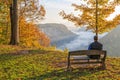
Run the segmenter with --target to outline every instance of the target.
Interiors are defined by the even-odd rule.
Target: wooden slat
[[[86,60],[90,60],[88,61],[93,60],[104,60],[100,58],[101,59],[88,59],[82,58],[84,59],[79,58],[81,59],[70,59],[71,61],[75,61]]]
[[[69,69],[72,63],[73,64],[91,64],[102,63],[100,64],[105,65],[105,61],[106,57],[107,53],[106,55],[107,52],[105,50],[99,51],[101,50],[80,50],[76,51],[70,51],[68,55],[68,63],[67,68]],[[88,57],[87,59],[88,54],[89,55],[100,55],[100,59],[92,59]],[[77,56],[77,58],[74,58],[74,56]],[[80,59],[79,57],[80,55]],[[82,57],[83,55],[84,57]],[[87,57],[85,57],[85,56],[86,56]]]
[[[71,59],[70,63],[71,62],[85,62],[83,61],[95,62],[104,61],[101,59]]]
[[[94,64],[98,63],[102,63],[102,61],[98,61],[96,62],[72,62],[69,64],[92,64],[90,63]]]
[[[71,51],[68,53],[72,56],[73,55],[103,55],[107,52],[105,51],[93,50],[80,50],[78,51]]]
[[[74,60],[79,60],[77,59],[82,60],[86,60],[91,59],[87,56],[71,56],[70,58]]]

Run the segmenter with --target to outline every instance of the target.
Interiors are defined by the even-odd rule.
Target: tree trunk
[[[98,38],[98,0],[96,0],[96,35]]]
[[[11,24],[11,35],[10,44],[13,45],[18,45],[19,41],[19,34],[18,21],[18,11],[17,7],[18,9],[17,4],[17,0],[13,0],[13,3],[10,8],[10,12]]]
[[[11,32],[10,43],[11,45],[14,41],[13,40],[13,21],[14,23],[13,18],[13,8],[11,3],[10,8],[10,15],[11,27]]]

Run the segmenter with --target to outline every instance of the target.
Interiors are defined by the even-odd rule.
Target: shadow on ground
[[[81,77],[84,77],[88,75],[92,74],[96,72],[98,72],[102,70],[100,67],[96,67],[98,68],[76,68],[71,70],[73,71],[67,71],[64,67],[64,69],[55,70],[48,72],[46,72],[46,73],[42,75],[29,78],[25,79],[28,80],[71,80],[76,79],[74,80],[78,79],[77,80]]]

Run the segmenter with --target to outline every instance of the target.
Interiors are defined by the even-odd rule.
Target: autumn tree
[[[39,45],[40,43],[40,46],[48,46],[50,41],[49,42],[49,38],[42,32],[38,30],[35,24],[35,22],[40,22],[40,19],[41,21],[44,17],[46,12],[45,11],[44,7],[41,5],[40,5],[38,1],[40,0],[18,0],[18,16],[19,20],[18,18],[19,25],[18,23],[19,31],[19,35],[21,35],[17,37],[20,37],[20,45],[24,46],[26,45],[27,47]],[[14,17],[13,13],[15,11],[11,11],[13,10],[13,0],[0,0],[1,4],[0,2],[0,15],[2,19],[0,19],[0,31],[5,33],[6,32],[7,32],[7,33],[9,36],[6,37],[8,38],[3,38],[5,39],[1,41],[6,41],[6,39],[9,39],[10,35],[11,34],[12,34],[12,30],[11,32],[10,28],[10,12],[13,16],[11,16],[11,18]],[[6,36],[2,34],[0,36],[0,40],[2,39],[1,36]],[[6,27],[5,28],[6,23],[8,23],[8,25],[6,26],[9,26],[9,27]],[[11,24],[12,27],[14,24]],[[9,9],[10,6],[11,10]],[[11,23],[13,22],[14,23],[14,21],[11,22]],[[12,37],[11,40],[13,40]],[[3,31],[4,30],[5,30],[7,31]],[[3,25],[4,23],[5,25]],[[13,33],[14,35],[14,32]]]
[[[42,46],[48,46],[50,42],[48,37],[43,33],[39,30],[37,30],[37,28],[35,24],[36,23],[41,21],[44,17],[46,12],[43,6],[39,4],[39,0],[19,0],[18,4],[19,3],[18,9],[19,7],[19,22],[20,36],[20,40],[23,46],[23,42],[25,46],[26,43],[26,46],[30,47],[31,46],[35,46],[40,44]],[[23,35],[24,33],[24,37]]]
[[[13,45],[18,45],[19,41],[19,33],[18,20],[18,0],[12,0],[12,4],[10,6],[10,13],[11,27],[11,33],[10,44]]]
[[[19,0],[19,22],[21,18],[24,17],[27,21],[37,23],[35,22],[40,22],[44,17],[46,13],[46,12],[43,6],[39,4],[39,0]]]
[[[35,25],[35,24],[31,22],[28,22],[24,19],[26,18],[21,18],[21,19],[19,23],[21,25],[20,28],[20,45],[24,47],[34,47],[35,48],[36,47],[37,48],[42,46],[45,47],[49,46],[50,42],[50,40],[42,31],[37,28],[39,27],[35,27],[38,25]]]
[[[70,14],[66,14],[65,11],[61,11],[60,14],[63,18],[64,19],[66,19],[74,23],[76,23],[74,24],[81,27],[86,26],[87,28],[87,30],[93,30],[91,31],[96,32],[96,24],[98,28],[97,31],[99,33],[101,33],[109,31],[116,27],[116,24],[117,26],[120,22],[120,13],[118,16],[117,14],[115,18],[111,20],[107,20],[106,17],[107,19],[110,15],[111,14],[115,11],[115,7],[120,4],[119,0],[115,0],[111,1],[107,0],[82,0],[85,2],[78,5],[79,4],[72,4],[73,7],[75,7],[75,11],[79,11],[83,13],[81,13],[76,16],[72,13]],[[96,4],[97,2],[97,6]]]
[[[18,0],[12,0],[12,3],[10,7],[11,21],[11,35],[10,44],[15,45],[19,43],[19,32],[18,28],[19,30],[18,25],[18,8],[19,10],[19,22],[21,19],[21,17],[24,17],[28,20],[32,21],[36,21],[40,19],[44,16],[45,16],[45,11],[43,7],[44,6],[40,6],[40,8],[38,4],[39,2],[38,1],[40,0],[19,0],[19,6],[16,4],[18,4]]]

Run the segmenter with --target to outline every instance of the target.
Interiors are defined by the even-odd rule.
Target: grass
[[[95,66],[86,65],[83,67],[84,66],[76,67],[74,65],[74,69],[71,72],[67,71],[66,72],[67,57],[67,53],[59,51],[40,50],[35,50],[29,53],[25,54],[14,54],[15,52],[21,48],[17,47],[5,46],[0,49],[0,80],[120,80],[120,58],[113,58],[107,57],[106,64],[106,70],[97,69],[97,67]],[[87,68],[88,67],[90,68]]]

